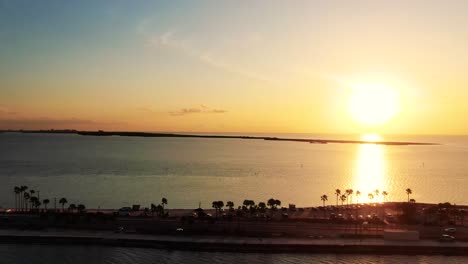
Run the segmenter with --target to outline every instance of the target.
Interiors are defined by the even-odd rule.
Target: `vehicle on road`
[[[453,242],[455,241],[455,237],[447,234],[444,234],[438,239],[442,242]]]
[[[120,226],[121,227],[117,227],[114,231],[116,233],[121,233],[125,231],[124,227]]]
[[[443,230],[446,232],[451,233],[455,233],[456,232],[456,228],[447,228]]]

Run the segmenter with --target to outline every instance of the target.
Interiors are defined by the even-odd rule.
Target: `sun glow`
[[[351,86],[352,90],[348,103],[348,112],[352,119],[365,126],[375,126],[382,125],[396,116],[400,110],[399,100],[398,95],[395,90],[384,84],[357,84]]]

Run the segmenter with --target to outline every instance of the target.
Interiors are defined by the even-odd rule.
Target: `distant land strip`
[[[392,141],[375,141],[353,140],[342,140],[320,139],[309,139],[287,138],[256,136],[226,135],[207,135],[187,134],[165,133],[139,132],[111,131],[89,131],[67,130],[1,130],[0,133],[5,132],[34,133],[64,134],[75,134],[85,136],[116,136],[139,137],[170,137],[193,138],[216,138],[239,139],[253,139],[260,140],[304,142],[314,144],[326,144],[330,143],[347,144],[366,144],[389,145],[401,146],[406,145],[441,145],[438,143],[416,142]]]

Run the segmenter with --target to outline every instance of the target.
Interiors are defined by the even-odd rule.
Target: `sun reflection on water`
[[[383,200],[381,193],[385,188],[384,184],[385,180],[385,153],[382,145],[369,143],[370,144],[362,144],[359,146],[354,176],[354,191],[360,190],[361,194],[359,198],[359,203],[378,202],[382,202]],[[372,142],[381,141],[381,136],[374,134],[367,134],[362,136],[362,140]],[[373,194],[374,198],[370,199],[368,196],[369,192]],[[379,195],[376,195],[375,190],[379,190]]]

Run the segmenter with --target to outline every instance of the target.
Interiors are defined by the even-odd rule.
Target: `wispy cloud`
[[[173,111],[169,112],[170,115],[175,116],[182,116],[192,114],[222,114],[227,112],[227,110],[210,108],[204,105],[200,105],[199,107],[185,108],[180,109],[176,111]]]
[[[11,110],[5,107],[0,106],[0,116],[13,116],[18,114],[18,112],[14,111]]]
[[[212,67],[223,70],[227,72],[232,73],[251,79],[264,82],[273,82],[271,77],[252,71],[225,61],[208,51],[195,48],[190,41],[179,36],[175,30],[169,30],[160,34],[153,34],[147,29],[151,23],[151,19],[144,19],[137,28],[137,32],[145,37],[146,44],[153,47],[167,47],[179,50],[186,55],[197,59],[201,62]]]

